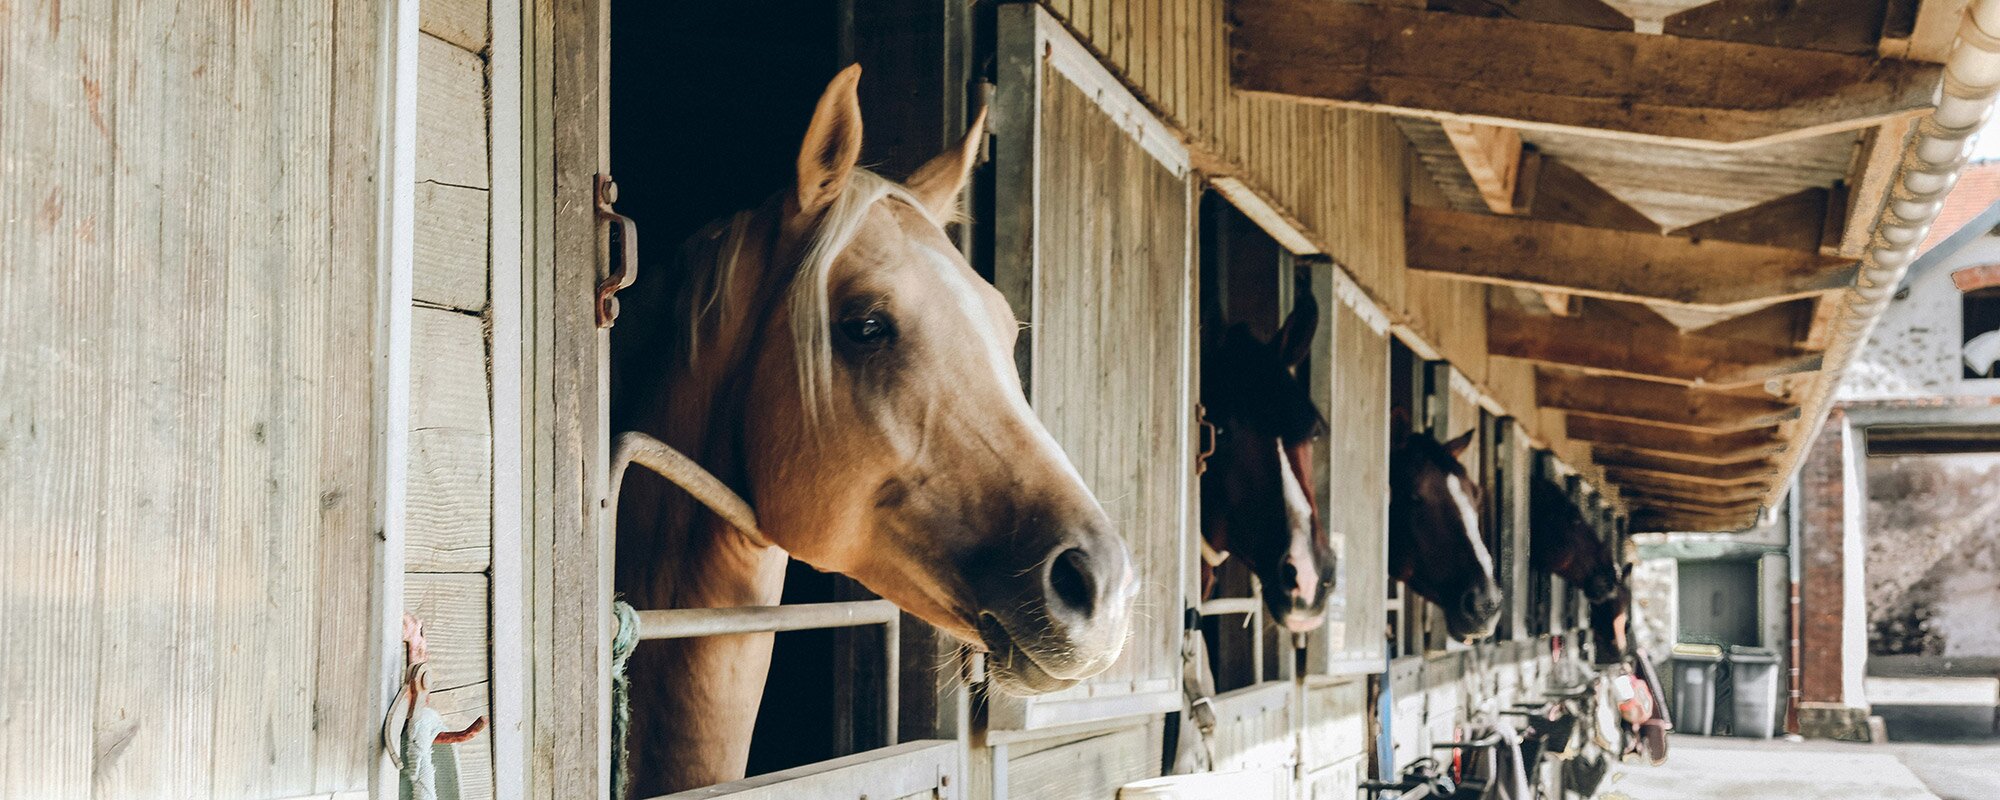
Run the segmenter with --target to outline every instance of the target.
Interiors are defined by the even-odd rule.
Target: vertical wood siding
[[[1362,111],[1328,108],[1239,94],[1230,87],[1225,0],[1043,0],[1045,4],[1145,102],[1184,138],[1197,167],[1206,175],[1238,179],[1298,226],[1305,238],[1340,265],[1389,316],[1432,345],[1495,398],[1505,399],[1536,438],[1546,442],[1561,437],[1560,420],[1533,414],[1532,376],[1517,365],[1488,359],[1485,340],[1487,286],[1411,274],[1405,269],[1403,215],[1413,181],[1430,184],[1418,155],[1389,116]]]
[[[490,191],[486,51],[489,26],[487,0],[429,0],[421,5],[418,75],[419,88],[412,330],[412,407],[404,593],[406,611],[424,622],[431,649],[433,704],[456,728],[491,710],[491,580],[493,529],[493,427],[490,375]],[[474,800],[493,796],[492,734],[456,746],[462,797]]]
[[[375,553],[374,364],[376,273],[376,64],[380,9],[371,3],[127,4],[88,1],[16,7],[0,37],[0,385],[0,621],[0,797],[281,797],[363,790],[370,776],[377,718],[370,608]]]
[[[1156,127],[1132,115],[1146,113],[1112,95],[1123,93],[1065,40],[1048,50],[1034,44],[1052,30],[1026,7],[1015,7],[1003,21],[1003,57],[1018,68],[1003,72],[997,133],[1018,148],[998,152],[1000,205],[1029,214],[1022,231],[1003,218],[994,276],[1026,327],[1030,402],[1114,521],[1133,553],[1140,584],[1131,636],[1119,660],[1100,675],[1071,690],[1032,700],[995,699],[997,727],[1036,727],[1053,722],[1038,711],[1070,702],[1082,717],[1125,716],[1178,706],[1184,562],[1188,558],[1193,321],[1190,193],[1183,165],[1162,161]],[[1106,705],[1101,701],[1123,695],[1150,697],[1146,705]]]
[[[1324,304],[1324,317],[1333,329],[1334,347],[1327,410],[1331,453],[1330,486],[1322,501],[1323,512],[1334,535],[1342,604],[1321,635],[1327,642],[1325,661],[1351,669],[1356,665],[1379,665],[1384,657],[1383,621],[1387,582],[1389,363],[1389,344],[1386,332],[1377,330],[1345,303]]]

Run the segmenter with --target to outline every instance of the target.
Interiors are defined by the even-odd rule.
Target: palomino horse
[[[1325,434],[1326,422],[1294,370],[1307,358],[1318,321],[1318,307],[1310,295],[1301,294],[1282,328],[1270,343],[1261,341],[1243,325],[1231,326],[1217,350],[1204,359],[1202,401],[1214,431],[1214,450],[1201,477],[1202,534],[1212,549],[1242,558],[1260,579],[1264,601],[1272,620],[1291,632],[1304,633],[1321,625],[1334,581],[1334,555],[1317,519],[1310,465],[1311,442]],[[1204,560],[1203,589],[1206,594],[1213,565]]]
[[[1530,563],[1538,571],[1555,574],[1581,589],[1592,604],[1603,603],[1611,599],[1620,582],[1619,567],[1608,545],[1602,541],[1561,488],[1548,480],[1532,481]]]
[[[1443,610],[1449,635],[1465,641],[1492,634],[1502,610],[1502,596],[1494,576],[1493,560],[1485,544],[1479,513],[1482,492],[1458,458],[1471,442],[1476,429],[1442,444],[1421,432],[1411,432],[1397,445],[1390,458],[1390,574]]]
[[[933,159],[901,186],[857,167],[863,130],[853,66],[834,79],[818,103],[798,157],[796,186],[695,236],[686,247],[667,313],[686,324],[656,356],[661,389],[639,427],[696,460],[754,504],[760,528],[776,547],[761,547],[653,476],[634,473],[620,505],[618,589],[640,609],[767,605],[779,602],[788,554],[822,570],[841,572],[973,648],[987,651],[994,684],[1010,693],[1035,694],[1065,688],[1108,667],[1124,646],[1137,587],[1130,556],[1109,518],[1025,400],[1013,354],[1018,325],[1003,297],[972,270],[945,235],[982,139],[983,114],[956,148]],[[645,643],[632,657],[632,789],[645,797],[743,777],[773,642],[771,633]]]

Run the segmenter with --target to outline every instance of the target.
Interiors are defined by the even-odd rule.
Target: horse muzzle
[[[996,684],[1009,694],[1028,695],[1058,691],[1103,671],[1119,656],[1128,633],[1137,584],[1131,558],[1122,541],[1107,532],[1092,531],[1066,540],[1020,577],[1028,578],[1027,585],[1007,594],[1013,602],[992,603],[979,612],[977,631],[989,654],[988,665]]]

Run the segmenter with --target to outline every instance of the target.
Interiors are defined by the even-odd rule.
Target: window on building
[[[1996,362],[2000,362],[2000,286],[1987,286],[1966,291],[1962,295],[1962,369],[1964,379],[1988,379],[2000,377],[2000,370],[1996,370]]]

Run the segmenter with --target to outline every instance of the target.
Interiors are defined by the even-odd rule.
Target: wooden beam
[[[1806,3],[1795,0],[1717,0],[1669,15],[1663,22],[1663,34],[1843,53],[1873,55],[1877,52],[1889,3],[1884,0],[1815,0]]]
[[[1631,525],[1632,532],[1727,532],[1744,530],[1756,526],[1757,516],[1748,514],[1716,516],[1677,511],[1665,512],[1641,510],[1633,515]]]
[[[1806,349],[1823,351],[1831,345],[1831,340],[1833,322],[1839,311],[1838,295],[1822,295],[1816,300],[1813,313],[1800,346]]]
[[[1687,487],[1640,483],[1629,483],[1620,485],[1621,496],[1639,500],[1655,499],[1684,502],[1698,502],[1725,505],[1763,499],[1765,493],[1760,486],[1747,489],[1733,489],[1709,487]]]
[[[1633,470],[1682,476],[1683,481],[1698,483],[1709,481],[1724,482],[1712,484],[1733,486],[1748,482],[1754,482],[1777,475],[1778,466],[1774,462],[1762,460],[1723,465],[1695,462],[1677,458],[1653,455],[1631,454],[1610,451],[1592,454],[1606,470]]]
[[[1906,115],[1891,118],[1864,132],[1860,138],[1847,180],[1847,216],[1837,255],[1846,258],[1860,258],[1872,237],[1874,224],[1886,201],[1893,178],[1902,156],[1903,144],[1914,126],[1916,117]]]
[[[1775,428],[1741,431],[1724,434],[1700,433],[1680,429],[1591,417],[1568,416],[1565,423],[1565,436],[1570,439],[1589,442],[1598,447],[1609,447],[1717,464],[1725,464],[1757,459],[1783,452],[1788,447]]]
[[[1672,472],[1614,465],[1605,465],[1604,471],[1607,478],[1619,483],[1634,482],[1643,482],[1647,479],[1677,481],[1688,484],[1724,487],[1759,486],[1766,485],[1777,474],[1775,469],[1760,470],[1750,475],[1735,475],[1719,477]]]
[[[1628,31],[1633,30],[1633,19],[1600,0],[1430,0],[1427,6],[1422,1],[1413,5],[1398,1],[1397,5],[1485,17],[1500,17],[1611,30]]]
[[[1591,376],[1569,371],[1543,368],[1537,371],[1537,403],[1543,407],[1560,409],[1575,414],[1645,423],[1700,432],[1728,432],[1768,427],[1800,416],[1800,408],[1772,399],[1725,394],[1707,390],[1618,377]]]
[[[1510,128],[1445,119],[1441,126],[1489,209],[1495,213],[1505,215],[1517,213],[1515,203],[1523,146],[1519,132]]]
[[[1820,251],[1827,219],[1830,191],[1822,188],[1811,188],[1675,230],[1672,235],[1695,240],[1714,240],[1758,245],[1814,253]]]
[[[1674,500],[1658,498],[1635,498],[1631,504],[1642,509],[1652,511],[1686,513],[1705,516],[1721,516],[1754,515],[1762,508],[1761,501],[1755,500],[1745,502],[1714,504],[1698,501]]]
[[[1453,279],[1543,289],[1630,302],[1671,303],[1712,308],[1825,293],[1851,286],[1856,268],[1854,263],[1806,251],[1718,240],[1704,240],[1597,228],[1543,220],[1492,216],[1411,205],[1407,211],[1406,248],[1409,267]]]
[[[1536,153],[1524,155],[1516,206],[1528,209],[1528,216],[1537,219],[1608,229],[1650,233],[1661,233],[1661,225],[1559,159]]]
[[[1487,329],[1488,349],[1491,354],[1589,370],[1593,372],[1688,384],[1731,386],[1756,384],[1777,376],[1816,371],[1821,367],[1822,355],[1792,347],[1682,333],[1667,323],[1645,324],[1601,314],[1582,313],[1567,317],[1541,316],[1505,307],[1504,303],[1489,304]]]
[[[1237,24],[1230,38],[1233,86],[1243,91],[1416,116],[1447,117],[1710,147],[1746,146],[1860,128],[1928,107],[1941,70],[1935,65],[1856,55],[1654,35],[1317,0],[1236,0],[1229,9]]]

